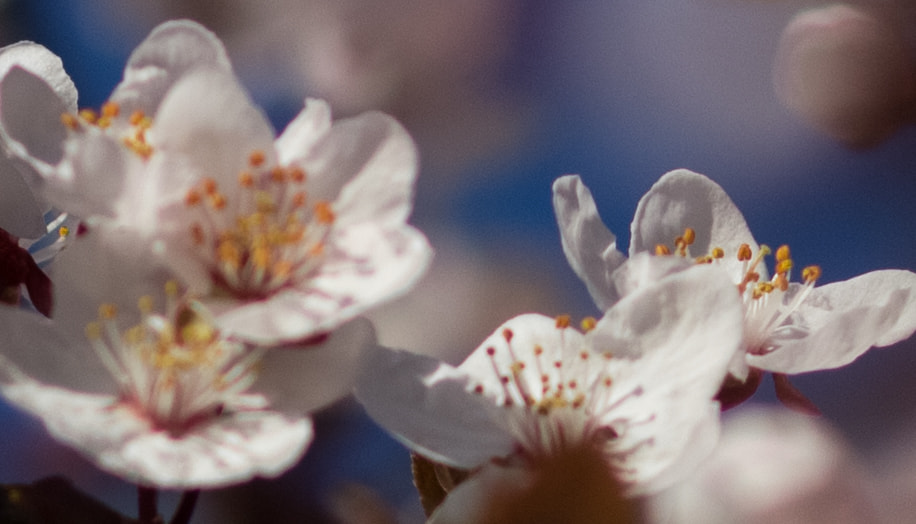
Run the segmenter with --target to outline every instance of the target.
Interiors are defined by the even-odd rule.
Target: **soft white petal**
[[[231,68],[224,46],[216,36],[202,26],[189,20],[167,21],[157,26],[131,54],[126,65],[123,79],[111,96],[111,100],[120,103],[126,115],[138,109],[142,110],[149,116],[153,116],[169,89],[186,73],[197,68],[214,68],[230,72]]]
[[[77,91],[72,81],[65,71],[61,59],[42,45],[27,41],[21,41],[0,49],[0,78],[6,75],[13,67],[18,66],[27,70],[42,79],[59,97],[68,111],[73,112],[77,111]]]
[[[467,374],[430,357],[378,347],[367,352],[355,392],[358,399],[372,418],[410,448],[436,462],[454,467],[470,469],[492,458],[508,455],[513,450],[513,439],[500,423],[500,411],[491,401],[468,391],[468,378]]]
[[[199,423],[180,434],[172,434],[156,428],[132,406],[117,401],[115,397],[83,394],[47,386],[34,382],[25,382],[2,390],[8,400],[42,419],[52,436],[84,453],[101,468],[137,484],[170,489],[214,488],[246,481],[256,476],[272,477],[280,474],[298,461],[313,437],[311,421],[306,418],[292,418],[270,411],[225,414],[213,420]]]
[[[77,237],[68,248],[59,255],[55,266],[54,317],[62,331],[73,336],[83,337],[86,324],[98,319],[98,308],[103,304],[111,304],[117,307],[117,319],[122,329],[138,323],[140,315],[137,303],[142,296],[151,296],[159,309],[164,306],[165,284],[170,278],[162,263],[150,249],[149,242],[131,230],[97,224],[92,226],[87,233]]]
[[[410,212],[418,164],[416,146],[405,129],[390,116],[376,112],[367,112],[355,117],[336,122],[323,140],[312,148],[310,154],[299,162],[309,175],[309,191],[317,197],[334,200],[334,210],[337,216],[336,226],[341,227],[360,222],[371,221],[384,226],[403,224]]]
[[[619,299],[619,295],[609,282],[611,274],[626,261],[625,255],[617,249],[615,236],[603,223],[591,194],[578,175],[567,175],[556,180],[553,185],[553,204],[560,232],[564,252],[573,270],[586,285],[588,290],[599,309],[604,311]]]
[[[710,265],[697,265],[669,276],[652,285],[648,285],[626,296],[607,312],[589,336],[590,342],[596,351],[608,351],[623,359],[639,358],[632,365],[639,370],[639,377],[657,391],[676,390],[681,387],[710,398],[718,389],[735,352],[739,350],[743,335],[743,307],[732,283],[722,277],[720,269]]]
[[[694,266],[694,262],[678,256],[657,256],[648,252],[636,253],[610,275],[608,286],[618,298],[637,291],[643,287],[659,282],[662,278]]]
[[[0,311],[0,331],[5,339],[0,347],[0,390],[34,379],[51,385],[96,393],[116,394],[118,387],[81,333],[77,334],[80,338],[67,337],[58,330],[54,322],[36,313],[4,306]]]
[[[333,251],[314,275],[296,287],[284,289],[263,300],[248,302],[222,299],[208,300],[208,304],[217,312],[220,325],[242,337],[263,344],[301,339],[322,332],[329,331],[380,303],[395,298],[408,290],[415,281],[423,275],[433,254],[423,234],[405,225],[402,230],[384,231],[372,224],[349,227],[334,239]]]
[[[272,409],[292,413],[309,413],[350,393],[354,385],[363,350],[376,342],[370,321],[364,319],[356,319],[331,333],[326,341],[310,345],[294,345],[271,348],[258,364],[258,380],[250,390],[262,394],[268,398]]]
[[[795,331],[796,337],[781,340],[777,337],[778,347],[766,355],[747,355],[749,365],[770,371],[791,374],[840,367],[853,361],[870,348],[887,346],[909,337],[916,329],[916,274],[902,270],[882,270],[864,274],[849,280],[814,288],[790,320],[804,329]]]
[[[220,188],[225,191],[237,187],[237,175],[248,166],[248,159],[253,151],[258,150],[265,154],[268,166],[273,163],[273,131],[267,119],[253,103],[231,73],[214,69],[201,69],[184,75],[167,94],[149,131],[148,140],[158,154],[180,156],[199,177],[210,177],[223,184]]]
[[[757,246],[742,214],[720,186],[705,176],[685,169],[680,169],[664,174],[639,201],[631,228],[630,255],[642,251],[654,252],[656,245],[661,244],[672,247],[676,238],[683,235],[685,228],[693,228],[696,234],[695,243],[689,247],[693,256],[707,255],[715,247],[721,247],[725,252],[724,262],[731,264],[740,245],[745,242],[756,252]]]
[[[63,158],[63,143],[66,137],[66,128],[61,122],[61,115],[71,109],[66,101],[41,77],[17,65],[8,71],[0,81],[0,129],[6,146],[13,155],[28,162],[39,170],[58,163]]]
[[[275,146],[280,164],[285,165],[298,161],[308,156],[317,143],[321,141],[330,130],[332,125],[330,107],[325,101],[311,98],[305,101],[305,107],[285,129],[275,142]]]
[[[36,197],[31,187],[23,177],[13,159],[0,152],[0,227],[15,236],[23,238],[37,238],[45,234],[45,225],[43,217],[44,206]]]

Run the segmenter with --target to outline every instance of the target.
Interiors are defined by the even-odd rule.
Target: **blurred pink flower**
[[[786,106],[798,113],[820,131],[850,146],[865,147],[879,143],[916,116],[916,63],[908,46],[891,21],[860,7],[843,4],[835,4],[803,11],[796,15],[783,31],[774,63],[774,82],[777,95]]]

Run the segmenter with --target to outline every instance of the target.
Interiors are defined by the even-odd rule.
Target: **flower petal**
[[[165,97],[147,139],[157,153],[178,155],[184,159],[189,167],[201,177],[212,177],[218,182],[225,182],[225,187],[236,187],[238,173],[247,167],[250,154],[257,149],[265,154],[268,166],[273,162],[273,130],[263,114],[255,107],[232,73],[214,69],[201,69],[187,74],[175,84]]]
[[[185,73],[198,68],[214,68],[230,72],[231,66],[222,42],[214,34],[198,24],[189,20],[167,21],[157,26],[131,54],[125,69],[124,77],[111,96],[111,100],[120,104],[123,112],[129,114],[136,110],[143,110],[147,116],[154,116],[158,107],[168,91]]]
[[[356,396],[371,417],[411,449],[434,461],[453,467],[469,469],[493,458],[508,455],[513,449],[513,439],[500,423],[500,410],[491,402],[468,391],[468,375],[463,372],[429,357],[377,347],[368,351],[357,383]]]
[[[259,363],[258,380],[251,388],[252,392],[262,393],[268,398],[272,409],[292,413],[308,413],[320,408],[350,393],[355,382],[360,359],[365,348],[376,342],[371,322],[364,319],[357,319],[343,326],[330,334],[328,339],[316,345],[308,346],[294,345],[271,348]]]
[[[694,243],[690,247],[692,254],[698,256],[709,254],[712,248],[721,246],[725,251],[725,262],[731,264],[740,245],[746,243],[756,252],[757,246],[742,214],[720,186],[703,175],[684,169],[679,169],[666,174],[659,179],[639,202],[631,229],[630,255],[642,251],[654,252],[656,245],[672,246],[675,239],[683,234],[687,227],[693,228],[696,234]]]
[[[61,122],[61,115],[70,110],[67,102],[40,76],[18,65],[11,68],[0,81],[0,127],[6,146],[13,155],[28,162],[37,169],[59,163],[63,156],[63,143],[66,137],[66,128]]]
[[[34,313],[6,306],[0,309],[0,330],[4,337],[4,342],[0,348],[0,390],[35,379],[51,385],[95,393],[116,394],[118,390],[115,382],[84,338],[74,339],[61,333],[52,321]]]
[[[698,265],[671,275],[626,296],[607,312],[589,336],[591,345],[598,351],[608,351],[623,359],[635,359],[633,366],[639,369],[640,379],[651,381],[653,392],[685,390],[709,399],[718,391],[733,355],[740,349],[743,335],[743,307],[732,283],[722,277],[720,268],[709,265]]]
[[[406,130],[390,116],[376,112],[367,112],[356,117],[337,121],[321,143],[315,145],[310,154],[301,160],[301,166],[310,174],[309,189],[316,197],[334,200],[334,210],[339,219],[334,226],[343,227],[355,223],[371,221],[386,227],[404,224],[411,210],[411,204],[418,163],[416,147]]]
[[[275,142],[275,146],[280,164],[285,165],[296,162],[308,156],[317,143],[321,142],[332,127],[330,107],[325,101],[311,98],[306,100],[304,109],[297,116],[285,129]]]
[[[780,345],[768,354],[762,355],[747,354],[747,360],[750,365],[774,372],[790,374],[840,367],[851,362],[873,346],[881,347],[893,344],[910,336],[916,329],[916,274],[902,270],[882,270],[864,274],[849,280],[814,288],[790,320],[805,329],[799,336],[779,341]]]
[[[38,238],[45,233],[45,225],[43,217],[44,205],[39,202],[30,186],[23,177],[14,161],[0,151],[0,227],[15,236],[29,239]]]
[[[618,300],[619,296],[609,282],[611,274],[625,262],[626,256],[616,248],[616,238],[602,221],[590,192],[577,175],[567,175],[556,180],[553,185],[553,204],[559,227],[564,252],[573,270],[586,285],[593,299],[600,310],[605,311]]]
[[[82,452],[104,469],[134,483],[168,489],[214,488],[245,481],[255,476],[273,477],[291,467],[302,455],[313,436],[311,421],[306,418],[290,418],[274,412],[244,412],[223,415],[214,420],[200,423],[181,434],[171,434],[155,427],[132,406],[118,402],[116,397],[82,394],[43,385],[33,381],[5,388],[3,393],[12,402],[42,419],[52,436]]]

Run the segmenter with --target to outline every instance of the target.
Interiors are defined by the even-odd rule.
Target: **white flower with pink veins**
[[[537,314],[520,315],[506,322],[489,337],[457,368],[425,356],[379,348],[368,353],[355,392],[370,416],[413,450],[434,461],[454,468],[475,469],[497,459],[522,467],[541,458],[582,446],[597,446],[611,470],[632,495],[658,490],[684,475],[710,451],[718,434],[719,403],[713,401],[733,355],[723,349],[739,350],[742,333],[742,307],[733,287],[719,279],[714,268],[697,266],[669,276],[631,293],[608,310],[600,320],[588,319],[582,323],[583,332],[570,325],[569,317],[552,318]],[[653,265],[661,261],[647,255],[633,258],[629,264]]]
[[[221,43],[214,35],[190,21],[160,24],[132,54],[120,85],[98,112],[85,110],[74,115],[42,76],[15,67],[0,82],[0,132],[10,152],[31,165],[41,176],[46,197],[59,207],[88,219],[88,224],[112,221],[145,237],[195,295],[214,312],[222,329],[262,345],[295,341],[327,332],[371,307],[405,292],[425,271],[432,254],[424,235],[407,224],[417,167],[416,146],[402,126],[385,114],[371,112],[333,123],[326,103],[312,99],[278,138],[260,110],[254,106],[234,76]],[[59,60],[46,66],[60,68]]]
[[[55,320],[13,308],[0,308],[4,343],[0,349],[0,393],[7,401],[41,419],[53,437],[81,452],[103,469],[142,486],[179,489],[209,488],[242,482],[257,476],[277,476],[297,462],[313,438],[310,412],[350,392],[360,351],[375,340],[367,321],[357,320],[340,328],[318,346],[258,349],[225,336],[197,303],[186,298],[165,272],[151,268],[143,241],[131,234],[93,230],[80,238],[61,255],[55,283]]]
[[[784,375],[840,367],[851,362],[873,346],[887,346],[909,337],[916,329],[916,273],[904,270],[877,270],[846,281],[814,287],[822,271],[816,265],[801,269],[801,282],[790,281],[794,263],[786,245],[774,250],[756,243],[740,211],[719,185],[702,175],[683,169],[666,173],[640,200],[631,228],[630,256],[649,252],[669,261],[657,274],[633,272],[624,254],[616,249],[616,238],[603,224],[591,194],[577,175],[563,176],[553,184],[554,205],[567,258],[577,275],[583,280],[599,308],[606,309],[644,283],[666,272],[675,272],[699,262],[721,268],[722,277],[735,284],[744,304],[744,350],[729,368],[732,375],[748,386],[748,396],[756,389],[762,370],[774,372],[778,393],[789,402],[801,400]],[[772,253],[776,261],[771,278],[763,259]]]

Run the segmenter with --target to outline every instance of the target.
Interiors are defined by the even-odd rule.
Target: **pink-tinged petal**
[[[139,109],[144,111],[148,116],[153,116],[169,89],[187,72],[199,68],[214,68],[230,72],[231,66],[222,42],[214,34],[198,24],[189,20],[168,21],[156,27],[150,34],[132,53],[127,63],[123,79],[111,96],[111,100],[119,103],[127,114]]]
[[[553,185],[553,204],[560,232],[564,252],[573,270],[586,285],[588,290],[599,309],[604,311],[616,302],[620,296],[610,284],[610,275],[627,260],[625,255],[617,249],[615,236],[604,224],[598,213],[596,205],[590,192],[577,175],[567,175],[556,180]]]
[[[85,339],[75,339],[60,332],[52,321],[34,313],[4,306],[0,311],[0,330],[3,334],[4,342],[0,348],[0,389],[35,380],[56,386],[84,391],[114,395],[117,391],[117,385]]]
[[[747,354],[747,360],[750,365],[778,373],[793,374],[839,367],[850,363],[870,348],[887,346],[909,337],[916,329],[916,274],[902,270],[882,270],[864,274],[849,280],[814,288],[789,321],[801,328],[793,330],[794,336],[780,339],[777,332],[777,347],[765,355]]]
[[[317,143],[321,141],[330,130],[332,125],[330,107],[325,101],[316,99],[306,99],[304,108],[297,116],[285,129],[275,143],[275,147],[280,165],[287,165],[298,161],[308,156]]]
[[[310,192],[319,198],[334,200],[334,210],[337,216],[336,227],[343,227],[356,223],[371,221],[384,227],[404,224],[410,212],[418,164],[416,146],[406,130],[390,116],[376,112],[368,112],[355,117],[335,122],[330,132],[300,163],[309,175]]]
[[[242,412],[222,415],[212,420],[198,423],[182,433],[174,434],[156,428],[132,406],[119,402],[112,396],[90,395],[43,385],[32,381],[4,388],[3,393],[10,401],[42,419],[52,436],[85,454],[101,468],[136,484],[169,489],[214,488],[247,481],[256,476],[272,477],[280,474],[298,461],[313,437],[311,421],[306,418],[290,418],[274,412]]]
[[[479,385],[494,404],[504,404],[507,390],[502,381],[502,377],[510,373],[517,360],[542,362],[541,366],[527,365],[520,371],[521,383],[542,385],[542,375],[548,376],[550,383],[563,382],[559,378],[561,372],[554,367],[554,362],[570,361],[569,355],[577,356],[585,347],[583,334],[572,328],[561,329],[557,327],[557,319],[534,313],[517,316],[504,323],[472,352],[458,368],[473,380],[474,385]],[[522,406],[526,402],[518,394],[517,388],[510,388],[512,395],[510,402]],[[584,374],[575,378],[584,383],[588,380]],[[533,356],[534,348],[540,348],[541,354]]]
[[[334,255],[330,255],[315,275],[307,280],[301,287],[283,289],[267,299],[257,301],[207,300],[208,305],[217,313],[217,320],[223,328],[249,340],[262,344],[271,344],[308,337],[320,332],[329,331],[380,303],[398,296],[407,291],[415,280],[422,276],[431,258],[431,250],[422,234],[406,226],[400,231],[385,232],[370,224],[349,227],[334,240]]]
[[[266,352],[258,366],[258,380],[250,390],[262,394],[269,399],[272,410],[292,413],[309,413],[351,393],[364,349],[375,343],[374,331],[370,322],[364,319],[357,319],[329,334],[326,340],[314,345],[295,344],[272,348]]]
[[[430,357],[378,347],[367,352],[357,385],[356,396],[373,419],[411,449],[432,460],[449,466],[467,469],[477,466],[493,458],[507,455],[514,450],[513,439],[500,422],[501,411],[489,400],[470,392],[467,374]]]
[[[256,150],[265,154],[267,165],[273,164],[273,131],[266,118],[250,99],[231,73],[213,69],[202,69],[185,75],[172,88],[165,97],[148,135],[148,141],[158,154],[180,156],[191,170],[201,177],[210,177],[226,183],[226,187],[236,187],[239,172],[247,167],[251,153]]]
[[[666,174],[659,179],[639,202],[631,228],[630,255],[642,251],[654,252],[657,245],[662,244],[671,248],[676,238],[683,235],[686,228],[694,228],[696,241],[689,247],[692,256],[708,255],[713,247],[721,247],[725,252],[724,261],[731,264],[740,245],[746,243],[756,252],[757,246],[742,214],[720,186],[705,176],[685,169],[679,169]]]
[[[705,398],[711,398],[719,389],[733,356],[741,347],[743,336],[743,307],[732,283],[721,277],[720,269],[709,265],[699,265],[676,273],[626,296],[607,312],[589,336],[593,348],[600,352],[608,351],[624,360],[634,359],[634,368],[638,368],[640,379],[651,382],[653,391],[661,392],[685,389]]]
[[[63,144],[66,137],[66,128],[61,122],[61,115],[71,110],[68,105],[43,78],[19,66],[13,66],[0,81],[0,127],[6,146],[11,154],[28,162],[41,172],[44,167],[56,164],[63,158]]]

